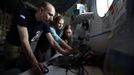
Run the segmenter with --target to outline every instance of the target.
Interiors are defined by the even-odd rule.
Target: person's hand
[[[70,54],[71,54],[69,50],[65,49],[64,50],[63,52],[62,50],[62,54],[66,56]]]
[[[74,53],[78,51],[78,49],[77,48],[73,48],[69,50],[68,49],[64,49],[64,51],[63,55],[67,55],[66,56]]]
[[[43,75],[44,67],[43,68],[44,65],[40,63],[36,62],[33,62],[32,65],[32,71],[37,75]]]
[[[71,51],[72,54],[79,52],[78,48],[73,48]]]
[[[78,52],[78,48],[73,48],[69,50],[65,49],[68,53],[69,54],[73,54],[77,52]]]

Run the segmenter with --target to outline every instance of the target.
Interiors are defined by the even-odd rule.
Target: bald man
[[[17,60],[20,55],[20,54],[28,60],[26,61],[22,61],[22,58],[21,61],[18,63],[22,63],[17,66],[17,67],[21,68],[22,71],[24,71],[32,67],[33,72],[35,72],[40,75],[42,75],[44,70],[43,65],[44,64],[39,63],[35,56],[31,47],[31,42],[37,41],[42,31],[44,35],[45,33],[45,36],[47,40],[50,44],[52,46],[57,50],[63,54],[69,54],[72,49],[72,48],[67,46],[66,49],[61,48],[57,42],[55,41],[50,32],[49,22],[53,19],[53,17],[55,14],[55,9],[53,5],[48,2],[41,2],[43,3],[39,5],[37,10],[34,10],[25,5],[22,7],[20,9],[16,14],[14,17],[11,27],[11,28],[7,35],[6,40],[5,51],[5,55],[6,61],[7,61],[9,65],[14,65],[10,63],[14,63],[16,59]],[[47,44],[43,44],[44,46]],[[46,42],[48,44],[45,40],[44,42]],[[30,67],[28,66],[31,65]],[[21,50],[23,51],[20,51]],[[19,59],[20,61],[20,58]],[[21,65],[22,64],[24,65]]]
[[[19,59],[17,58],[21,56],[19,55],[23,55],[28,61],[34,71],[35,72],[40,75],[44,74],[43,73],[44,67],[43,69],[43,64],[39,63],[35,57],[33,53],[33,51],[31,47],[30,43],[35,41],[39,38],[38,36],[42,31],[46,33],[48,33],[50,32],[50,28],[49,27],[48,22],[52,20],[52,19],[55,14],[55,9],[53,5],[48,2],[42,2],[38,8],[39,9],[35,10],[26,5],[24,5],[20,8],[19,9],[15,15],[13,19],[12,24],[10,28],[10,30],[7,34],[5,46],[5,55],[6,63],[10,66],[5,66],[9,68],[15,67],[14,66],[13,64],[17,62],[15,61]],[[23,71],[29,68],[24,67]],[[28,64],[26,63],[22,63],[23,65]],[[19,65],[21,65],[20,63]]]

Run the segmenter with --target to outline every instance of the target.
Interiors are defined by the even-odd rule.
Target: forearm
[[[65,55],[68,54],[68,51],[64,50],[54,39],[51,34],[52,33],[49,33],[46,35],[48,40],[49,40],[49,44],[50,43],[53,48],[54,46],[54,49],[61,53]]]
[[[31,64],[32,66],[33,61],[36,62],[37,62],[37,61],[34,55],[30,45],[28,41],[27,40],[23,40],[22,42],[22,46],[25,54],[28,60]]]
[[[54,49],[63,54],[65,54],[65,50],[55,41],[54,40],[53,44],[51,44],[54,48]]]
[[[27,27],[19,25],[17,25],[18,30],[20,38],[20,39],[22,46],[22,47],[27,58],[30,63],[34,62],[32,61],[37,61],[32,51],[29,41],[29,39]]]
[[[64,47],[65,49],[72,50],[72,48],[64,41],[62,39],[60,45],[61,43],[62,47]]]

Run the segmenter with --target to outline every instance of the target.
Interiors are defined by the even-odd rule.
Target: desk
[[[51,65],[47,67],[49,69],[49,72],[43,75],[78,75],[78,74],[75,74],[75,73],[78,73],[78,69],[72,69],[73,72],[75,72],[75,73],[72,73],[69,69],[66,73],[66,69],[65,68],[61,68],[62,67],[54,66],[54,65]],[[100,70],[100,68],[97,67],[94,67],[94,66],[84,66],[84,73],[85,73],[85,75],[103,75],[102,71]],[[33,72],[31,70],[28,70],[22,73],[20,75],[34,75]],[[55,55],[54,57],[60,56],[59,55]],[[45,64],[45,63],[44,63]],[[67,73],[67,74],[66,74]]]
[[[49,71],[47,74],[43,74],[46,75],[66,75],[66,69],[55,66],[50,66],[48,67]],[[97,67],[88,66],[84,66],[85,69],[88,73],[85,72],[85,75],[104,75],[101,70]],[[34,75],[31,70],[27,70],[29,71],[26,71],[20,74],[21,75]],[[74,73],[73,73],[69,71],[68,70],[67,75],[79,75]],[[76,70],[75,72],[77,72]]]
[[[49,72],[43,75],[66,75],[66,69],[55,66],[50,66],[48,67],[49,71]],[[34,75],[32,71],[31,70],[27,70],[29,71],[26,71],[20,74],[21,75]],[[68,71],[68,73],[67,71],[68,75],[78,75],[73,73],[72,73]]]

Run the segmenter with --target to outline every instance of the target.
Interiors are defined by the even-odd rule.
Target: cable
[[[79,69],[79,75],[84,75],[84,68],[82,64]]]
[[[68,75],[68,72],[67,74],[68,70],[69,69],[66,69],[65,74]]]
[[[69,71],[75,74],[80,74],[77,72],[75,72],[70,69],[69,70]]]
[[[88,75],[88,71],[83,67],[84,71],[86,74],[87,75]]]
[[[67,71],[68,72],[69,71],[75,74],[80,74],[77,72],[72,71],[71,67],[69,66],[65,66],[67,67],[63,67],[67,70],[65,71],[66,75],[68,75]]]

